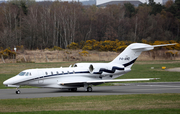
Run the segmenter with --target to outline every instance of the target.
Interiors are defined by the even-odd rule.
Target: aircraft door
[[[44,75],[43,71],[38,71],[39,78],[38,81],[39,85],[40,84],[44,83]]]

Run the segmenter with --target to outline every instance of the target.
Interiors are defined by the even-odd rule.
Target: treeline
[[[142,4],[136,8],[131,4],[127,3],[123,5],[110,5],[105,8],[99,8],[95,6],[82,6],[82,4],[77,2],[65,2],[59,1],[38,3],[32,0],[11,0],[6,3],[0,4],[0,47],[6,48],[11,47],[12,48],[17,45],[23,45],[27,49],[38,49],[51,48],[55,46],[65,48],[73,42],[79,43],[83,41],[85,42],[88,40],[94,39],[97,41],[113,40],[137,42],[141,42],[142,39],[153,42],[156,40],[173,40],[180,41],[180,0],[176,0],[174,4],[171,0],[164,5],[154,3],[153,0],[149,0],[149,4]]]

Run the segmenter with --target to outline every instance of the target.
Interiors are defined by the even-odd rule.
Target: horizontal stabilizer
[[[102,83],[118,82],[134,81],[143,81],[156,80],[160,78],[140,78],[138,79],[122,79],[108,80],[100,80],[86,81],[82,81],[68,82],[59,82],[58,85],[65,85],[78,84],[82,84],[86,83],[89,84]]]
[[[168,44],[154,45],[144,44],[132,46],[131,49],[134,50],[141,50],[145,51],[146,50],[150,50],[154,49],[154,47],[168,46],[172,45],[176,45],[178,43],[174,43],[172,44]]]
[[[165,46],[176,45],[178,43],[173,43],[171,44],[167,44],[155,45],[151,45],[154,47],[158,47]]]
[[[154,46],[149,45],[145,44],[147,45],[141,45],[137,46],[139,45],[131,47],[132,50],[142,50],[147,49],[145,50],[150,50],[154,49]]]

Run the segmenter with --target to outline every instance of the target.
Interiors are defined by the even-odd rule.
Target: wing
[[[58,82],[59,85],[73,85],[88,84],[96,84],[94,85],[104,83],[116,82],[120,82],[133,81],[143,81],[156,80],[160,78],[140,78],[138,79],[121,79],[107,80],[98,80],[86,81],[82,81],[68,82]]]

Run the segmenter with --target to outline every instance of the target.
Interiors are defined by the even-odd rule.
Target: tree
[[[41,22],[37,19],[39,19],[39,12],[38,14],[39,9],[37,4],[34,4],[28,7],[28,15],[24,18],[23,19],[23,32],[26,33],[24,37],[25,37],[25,44],[29,50],[30,49],[37,48],[39,42],[37,41],[39,40],[38,37],[39,39],[38,34],[38,29],[39,31],[38,27],[40,26],[38,26],[39,24],[37,23]]]
[[[162,5],[158,3],[159,4],[153,3],[152,5],[151,3],[152,11],[149,13],[152,14],[156,15],[156,14],[161,12],[162,10],[163,8],[164,10],[164,6],[162,6]]]
[[[21,1],[20,3],[20,7],[21,7],[24,14],[27,15],[28,11],[28,8],[25,2],[26,1]]]
[[[180,0],[175,0],[175,4],[176,12],[175,16],[179,19],[180,19]]]
[[[173,4],[173,0],[169,0],[165,3],[165,7],[168,8],[172,6]]]
[[[6,48],[9,47],[13,47],[20,43],[19,42],[21,38],[21,28],[20,30],[21,22],[20,20],[21,16],[21,9],[15,5],[10,3],[6,3],[8,4],[2,4],[1,9],[2,7],[1,11],[2,10],[1,16],[5,18],[0,18],[2,19],[1,21],[2,29],[0,31],[1,37],[2,47]]]
[[[149,0],[149,5],[151,6],[155,4],[154,0]]]
[[[176,13],[176,9],[175,5],[171,5],[171,6],[166,8],[167,13],[168,12],[171,12],[175,17]]]
[[[130,3],[126,3],[124,4],[125,10],[125,17],[129,17],[130,18],[135,14],[135,10],[134,5],[133,5]]]
[[[138,42],[145,38],[148,41],[174,39],[178,39],[179,35],[180,22],[179,15],[179,0],[172,4],[171,0],[165,7],[159,4],[157,4],[152,0],[150,4],[143,4],[135,8],[132,4],[128,3],[124,4],[124,6],[119,4],[117,5],[109,5],[105,8],[99,8],[94,5],[92,6],[84,6],[78,2],[63,2],[59,0],[52,2],[36,3],[29,0],[13,0],[6,3],[0,4],[0,47],[6,48],[7,47],[13,47],[16,45],[24,45],[25,48],[30,49],[42,48],[43,49],[47,47],[51,48],[52,47],[57,46],[62,48],[66,48],[72,42],[80,42],[83,47],[84,42],[88,40],[95,39],[98,41],[109,40],[128,40]]]
[[[107,27],[106,30],[104,37],[104,40],[113,40],[117,39],[117,34],[113,27],[111,26],[109,27]]]

